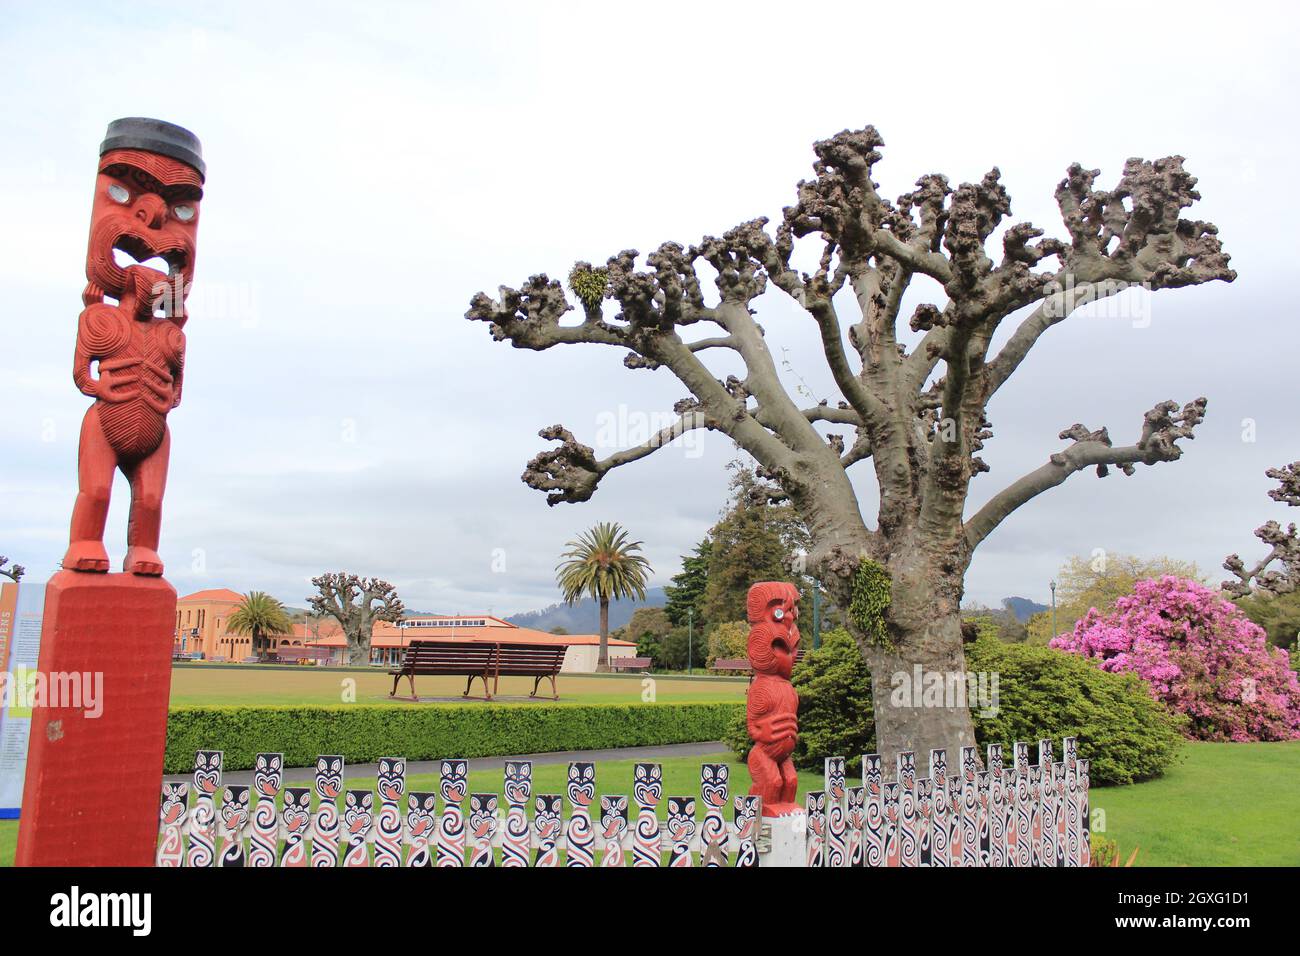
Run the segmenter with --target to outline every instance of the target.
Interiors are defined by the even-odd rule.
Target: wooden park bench
[[[716,658],[712,665],[713,671],[724,672],[751,673],[752,666],[748,658]],[[804,647],[796,651],[795,664],[799,663],[805,658],[807,651]]]
[[[649,669],[653,662],[651,657],[619,657],[609,659],[609,665],[612,671],[645,671]]]
[[[390,697],[395,696],[399,680],[405,676],[410,684],[412,700],[418,701],[414,686],[414,675],[467,676],[467,685],[462,697],[468,697],[475,677],[483,681],[485,697],[478,699],[491,700],[496,695],[501,675],[534,677],[534,685],[529,697],[536,697],[541,680],[550,679],[554,699],[558,700],[556,677],[560,671],[568,648],[567,644],[506,644],[479,642],[416,641],[408,646],[400,666],[387,672],[395,678]]]

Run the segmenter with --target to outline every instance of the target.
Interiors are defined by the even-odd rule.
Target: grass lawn
[[[1300,825],[1295,814],[1294,797],[1300,790],[1300,741],[1270,743],[1188,743],[1183,758],[1160,779],[1125,787],[1094,788],[1090,800],[1096,824],[1098,811],[1104,811],[1105,836],[1116,841],[1124,861],[1136,847],[1139,851],[1135,866],[1300,866]]]
[[[1300,790],[1300,742],[1245,744],[1188,743],[1182,760],[1160,779],[1125,787],[1096,788],[1092,792],[1092,811],[1104,811],[1105,835],[1119,844],[1123,858],[1139,847],[1137,866],[1203,866],[1300,865],[1300,825],[1296,821],[1291,797]],[[686,758],[663,761],[664,795],[696,795],[698,817],[699,763],[726,762],[731,766],[731,793],[747,792],[750,782],[746,767],[728,753],[712,758]],[[597,767],[597,809],[601,793],[630,794],[634,760],[601,762]],[[565,793],[566,765],[535,765],[533,794]],[[0,821],[0,865],[11,865],[16,841],[17,821]],[[498,771],[471,774],[470,791],[502,793],[502,773]],[[437,790],[437,775],[409,775],[408,790]],[[800,793],[823,786],[820,774],[800,773]],[[373,779],[347,778],[345,788],[373,787]],[[301,784],[311,776],[290,771],[287,782]]]
[[[310,667],[241,667],[211,664],[173,668],[171,706],[338,705],[347,702],[415,707],[412,702],[388,697],[393,681],[381,668],[365,671]],[[654,701],[667,703],[743,701],[748,683],[744,679],[642,675],[627,676],[564,674],[557,679],[561,703],[622,704],[641,702],[647,689],[642,681],[653,680]],[[465,692],[465,679],[454,677],[416,677],[416,692],[422,697],[458,698]],[[503,677],[498,690],[501,697],[527,697],[534,683],[525,677]],[[475,680],[473,693],[482,695],[482,685]],[[398,693],[409,693],[409,686],[403,681]]]

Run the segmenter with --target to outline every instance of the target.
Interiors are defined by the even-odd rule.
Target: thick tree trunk
[[[352,666],[368,666],[370,659],[370,649],[369,642],[361,640],[359,636],[349,635],[347,636],[348,648],[348,663]]]
[[[609,619],[609,598],[602,598],[600,602],[600,638],[598,660],[595,670],[600,673],[609,672],[608,643]]]
[[[914,751],[918,774],[928,775],[931,749],[947,750],[947,765],[950,770],[958,765],[960,747],[976,745],[970,708],[987,704],[990,685],[986,675],[969,675],[966,669],[958,607],[932,597],[929,602],[890,608],[896,647],[891,649],[866,648],[863,655],[871,671],[877,746],[887,775],[893,774],[899,752]]]

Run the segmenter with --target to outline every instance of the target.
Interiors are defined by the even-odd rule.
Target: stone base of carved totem
[[[176,589],[159,577],[60,571],[47,584],[38,672],[48,688],[47,707],[34,707],[16,858],[17,865],[56,866],[152,866],[157,835],[157,814],[166,735],[176,601]]]
[[[806,867],[806,841],[807,815],[800,811],[778,817],[763,817],[761,821],[759,867]],[[762,845],[767,844],[768,850],[762,853]]]

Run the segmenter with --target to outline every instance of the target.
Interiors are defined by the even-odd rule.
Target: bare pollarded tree
[[[369,664],[372,630],[375,621],[398,622],[406,611],[393,585],[384,580],[342,572],[332,572],[313,578],[311,583],[318,589],[318,594],[307,598],[309,605],[317,615],[333,617],[340,625],[346,637],[349,664],[356,666]]]
[[[889,761],[900,750],[915,750],[924,768],[930,749],[974,744],[970,715],[964,706],[916,706],[890,695],[892,677],[919,664],[929,675],[964,671],[959,611],[965,574],[975,549],[1013,510],[1086,467],[1132,473],[1137,465],[1176,460],[1204,414],[1205,400],[1159,403],[1147,413],[1134,443],[1115,446],[1105,430],[1073,425],[1059,435],[1067,444],[1037,469],[1010,483],[972,515],[965,514],[971,478],[988,468],[977,454],[992,434],[984,409],[1043,334],[1082,305],[1136,284],[1155,290],[1236,278],[1212,224],[1179,217],[1199,197],[1180,157],[1128,161],[1114,190],[1097,188],[1098,171],[1072,165],[1055,193],[1069,238],[1045,238],[1043,231],[1024,221],[1007,227],[992,258],[988,242],[1010,213],[1010,199],[996,168],[977,183],[951,188],[944,175],[928,174],[892,203],[871,179],[883,140],[869,127],[817,142],[813,178],[803,182],[773,235],[760,218],[689,247],[665,242],[637,269],[637,251],[621,251],[600,268],[579,261],[568,278],[584,318],[562,325],[571,307],[560,282],[536,274],[520,287],[474,296],[467,318],[490,323],[493,337],[525,350],[591,342],[626,351],[627,368],[670,370],[690,392],[675,408],[681,419],[649,441],[601,458],[559,424],[540,433],[560,444],[531,460],[522,479],[554,503],[587,501],[608,471],[646,456],[688,429],[721,430],[749,453],[801,514],[811,533],[810,569],[849,612],[852,629],[873,677],[878,746]],[[771,284],[799,305],[820,340],[839,395],[807,408],[786,390],[751,304]],[[877,520],[871,528],[849,480],[848,468],[870,459],[879,485]],[[916,276],[935,280],[941,294],[902,317],[903,295]],[[821,242],[819,266],[809,275],[790,265],[797,240],[810,235]],[[719,380],[705,360],[722,352],[740,356],[745,375]],[[1026,309],[1006,344],[991,355],[990,343],[1001,322]],[[897,338],[900,319],[923,337],[910,351]],[[697,266],[712,266],[716,294],[706,298]],[[840,316],[845,299],[852,301],[853,315]]]
[[[1244,597],[1257,590],[1266,594],[1281,595],[1300,589],[1300,534],[1295,523],[1291,523],[1285,531],[1276,520],[1270,520],[1254,531],[1255,536],[1270,548],[1269,552],[1252,567],[1248,569],[1239,555],[1233,554],[1226,559],[1223,567],[1235,576],[1235,580],[1225,581],[1221,587],[1233,597]],[[1282,467],[1266,469],[1266,476],[1279,481],[1279,487],[1268,492],[1270,498],[1293,507],[1300,507],[1300,460]]]

